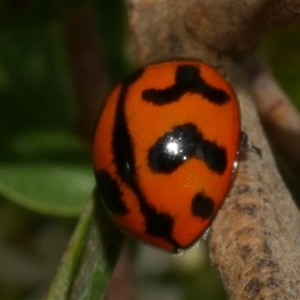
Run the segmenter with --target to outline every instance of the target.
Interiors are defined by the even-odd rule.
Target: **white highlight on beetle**
[[[238,161],[234,161],[233,166],[233,172],[235,172],[238,166]]]
[[[175,155],[177,155],[179,152],[179,146],[177,142],[175,141],[171,141],[173,142],[169,142],[166,147],[169,153],[171,153]]]
[[[170,140],[166,145],[166,149],[168,153],[175,156],[183,152],[183,151],[180,146],[180,142],[181,138],[180,138],[177,140],[176,140],[173,138],[171,138],[171,142]],[[183,156],[182,158],[183,160],[187,160],[188,157],[187,156]]]

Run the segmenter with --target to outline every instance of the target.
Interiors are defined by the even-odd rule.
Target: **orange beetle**
[[[154,246],[176,253],[193,245],[209,226],[225,198],[231,185],[240,143],[240,122],[239,109],[235,93],[224,77],[214,68],[202,62],[190,60],[177,60],[150,65],[134,73],[117,86],[109,95],[96,127],[93,144],[93,160],[98,192],[114,222],[127,233]]]

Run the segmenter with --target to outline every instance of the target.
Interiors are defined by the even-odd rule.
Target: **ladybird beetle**
[[[214,68],[202,62],[189,60],[179,60],[152,64],[134,73],[118,85],[108,96],[95,130],[93,145],[93,161],[98,193],[114,222],[126,233],[159,248],[174,252],[178,252],[193,245],[205,231],[210,224],[221,205],[231,185],[241,138],[239,107],[235,93],[224,77]]]

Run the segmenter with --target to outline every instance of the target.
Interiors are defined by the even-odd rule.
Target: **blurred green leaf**
[[[9,199],[23,206],[38,212],[59,215],[76,215],[81,211],[86,201],[85,200],[92,189],[94,184],[92,175],[89,168],[77,166],[64,166],[60,164],[51,164],[41,163],[37,164],[33,163],[26,163],[22,164],[0,164],[0,192]]]
[[[83,213],[67,250],[63,257],[62,262],[49,290],[46,300],[93,299],[104,299],[106,288],[111,276],[112,271],[119,255],[123,242],[123,235],[114,225],[108,217],[101,201],[99,201],[100,209],[97,216],[95,218],[92,202],[88,204],[86,209]],[[103,237],[105,233],[107,237]]]
[[[0,150],[0,193],[9,199],[23,206],[36,211],[49,214],[62,215],[76,215],[81,211],[93,189],[95,184],[91,165],[89,161],[89,152],[85,146],[73,136],[64,132],[58,131],[41,131],[37,132],[32,132],[16,137],[10,141],[11,142]]]

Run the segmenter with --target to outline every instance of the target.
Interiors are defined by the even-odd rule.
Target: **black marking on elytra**
[[[172,233],[174,221],[172,217],[166,213],[162,212],[158,212],[155,208],[148,203],[139,186],[138,186],[132,138],[129,131],[125,113],[125,103],[128,90],[131,85],[143,75],[143,69],[130,77],[123,81],[116,109],[116,113],[114,123],[112,146],[112,150],[114,155],[114,159],[118,173],[123,181],[130,187],[135,194],[138,200],[141,213],[143,214],[145,221],[146,233],[153,236],[165,239],[167,241],[176,249],[180,248],[180,245],[172,238]]]
[[[160,237],[167,237],[167,238],[170,242],[178,248],[178,244],[171,238],[173,228],[174,222],[173,218],[168,214],[166,213],[160,213],[154,208],[150,206],[149,206],[141,208],[145,213],[146,211],[146,223],[147,233],[153,236]]]
[[[177,101],[186,93],[194,93],[199,94],[206,98],[208,101],[217,105],[221,105],[225,103],[230,100],[230,96],[223,89],[219,89],[214,87],[210,85],[201,77],[200,70],[196,67],[192,65],[187,65],[178,66],[175,77],[175,83],[171,86],[164,89],[154,89],[156,88],[148,89],[143,91],[142,96],[143,100],[153,103],[157,105],[163,105],[168,104],[172,102]]]
[[[226,169],[227,165],[227,154],[225,148],[222,147],[213,142],[206,140],[193,123],[187,123],[186,124],[175,126],[171,131],[166,133],[161,137],[157,141],[150,149],[148,153],[148,160],[149,166],[153,172],[162,173],[172,173],[186,161],[193,157],[196,157],[202,160],[210,170],[218,174],[222,175]]]
[[[158,212],[156,208],[149,204],[147,202],[136,182],[133,182],[131,186],[137,197],[139,201],[140,209],[142,213],[145,218],[146,233],[152,236],[165,239],[167,241],[172,244],[175,250],[181,248],[177,241],[173,239],[172,234],[174,223],[174,219],[168,213],[162,212]]]
[[[125,204],[122,200],[121,193],[119,189],[119,187],[117,183],[107,172],[103,171],[97,172],[99,171],[95,171],[95,174],[97,186],[97,191],[100,196],[103,200],[104,203],[106,207],[111,213],[119,215],[124,215],[128,213],[128,209]]]
[[[191,209],[193,215],[201,217],[203,219],[207,219],[211,217],[214,211],[214,204],[213,199],[205,195],[203,194],[205,193],[197,193],[192,200]]]
[[[203,160],[210,170],[211,170],[219,174],[223,174],[227,166],[227,157],[225,148],[216,145],[216,143],[206,140],[203,141],[202,146],[197,148],[196,156],[203,159]]]
[[[125,105],[126,95],[129,87],[142,76],[144,70],[142,69],[129,77],[123,81],[116,109],[116,114],[114,122],[113,136],[112,145],[114,156],[115,163],[118,171],[123,181],[129,184],[134,180],[135,174],[135,165],[133,149],[132,143],[126,120],[125,111]]]

